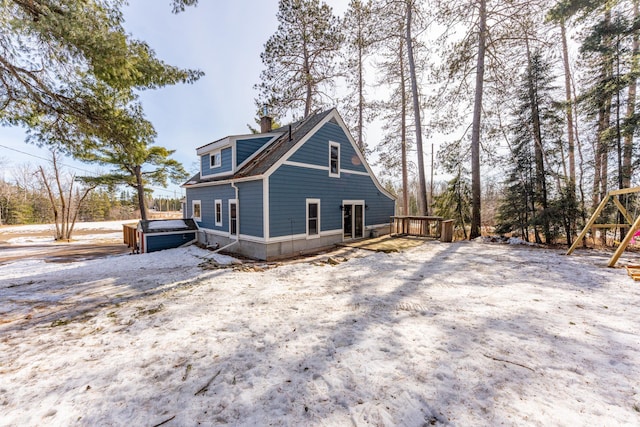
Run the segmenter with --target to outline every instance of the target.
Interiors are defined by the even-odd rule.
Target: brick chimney
[[[269,114],[267,104],[263,105],[263,109],[260,126],[261,124],[261,133],[267,133],[271,131],[272,129],[272,118]]]
[[[268,116],[262,116],[261,119],[261,133],[267,133],[271,131],[272,129],[272,118]]]

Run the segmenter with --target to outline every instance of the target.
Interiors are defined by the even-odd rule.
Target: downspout
[[[236,240],[212,252],[217,253],[234,245],[239,242],[239,237],[240,233],[238,217],[239,217],[239,189],[232,180],[230,185],[235,189],[236,211]]]

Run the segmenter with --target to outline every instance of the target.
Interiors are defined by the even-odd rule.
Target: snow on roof
[[[186,224],[184,220],[153,220],[148,223],[148,229],[151,230],[177,229],[186,229],[190,226]]]
[[[171,232],[172,231],[194,231],[198,229],[197,225],[193,219],[165,219],[163,220],[142,220],[138,223],[140,228],[145,233]]]

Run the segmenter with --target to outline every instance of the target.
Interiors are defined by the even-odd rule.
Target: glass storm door
[[[355,239],[364,237],[364,203],[348,203],[343,203],[343,233],[344,239]]]
[[[353,238],[352,234],[353,228],[352,205],[343,205],[343,224],[344,238],[349,239]]]
[[[353,220],[353,238],[363,238],[364,221],[363,210],[363,206],[359,204],[353,206],[354,211]]]

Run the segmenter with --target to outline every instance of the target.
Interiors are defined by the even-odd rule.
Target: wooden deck
[[[351,247],[373,251],[389,253],[393,252],[397,252],[424,244],[428,239],[422,237],[402,236],[397,236],[393,237],[389,235],[385,235],[380,237],[346,242],[342,242],[341,246]]]

